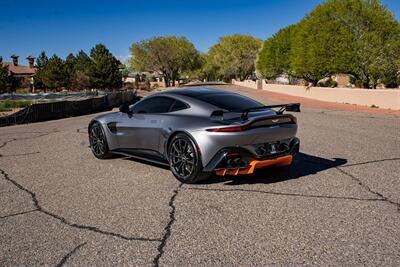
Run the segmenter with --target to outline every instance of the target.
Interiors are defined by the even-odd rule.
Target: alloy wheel
[[[170,157],[172,167],[177,174],[183,179],[187,178],[192,175],[195,169],[195,152],[194,148],[191,143],[184,139],[179,138],[179,139],[174,140],[171,146]]]
[[[92,150],[95,155],[100,156],[105,154],[106,150],[106,143],[104,134],[102,130],[98,124],[96,124],[92,126],[90,132],[90,145]]]

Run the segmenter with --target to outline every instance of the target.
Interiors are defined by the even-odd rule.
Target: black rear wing
[[[255,107],[241,110],[233,110],[229,111],[217,110],[213,112],[212,112],[210,117],[222,119],[224,113],[233,113],[231,112],[238,113],[242,113],[241,117],[244,121],[248,119],[248,113],[254,111],[265,109],[272,109],[279,108],[279,110],[274,111],[278,114],[283,114],[284,111],[296,112],[300,112],[300,103],[289,103],[287,104],[280,104],[264,106]]]

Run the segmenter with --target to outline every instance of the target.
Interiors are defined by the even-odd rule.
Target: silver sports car
[[[90,146],[95,157],[102,159],[112,154],[122,154],[154,162],[168,165],[176,178],[181,182],[192,183],[205,179],[213,173],[222,176],[226,175],[251,174],[255,169],[271,165],[286,166],[291,164],[294,156],[299,150],[299,139],[295,137],[297,130],[297,120],[292,114],[282,114],[286,111],[300,112],[300,103],[266,106],[250,98],[227,91],[205,88],[191,88],[189,89],[174,89],[151,95],[132,105],[121,105],[120,112],[110,113],[93,118],[88,127]]]

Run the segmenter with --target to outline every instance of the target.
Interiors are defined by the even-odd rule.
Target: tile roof
[[[8,66],[9,71],[14,74],[27,74],[32,75],[30,74],[35,74],[36,70],[35,68],[29,68],[28,66],[20,65],[16,66],[11,62],[4,62],[1,64]]]

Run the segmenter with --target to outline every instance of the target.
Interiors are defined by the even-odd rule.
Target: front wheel
[[[110,155],[107,141],[106,136],[102,127],[99,122],[94,122],[91,126],[89,130],[89,137],[90,147],[92,152],[96,158],[103,159],[109,157]]]
[[[194,183],[206,179],[210,176],[210,173],[206,173],[202,171],[202,165],[199,151],[198,151],[197,147],[191,138],[185,134],[181,133],[174,136],[170,143],[168,151],[168,155],[170,168],[175,177],[180,181],[184,183]]]

